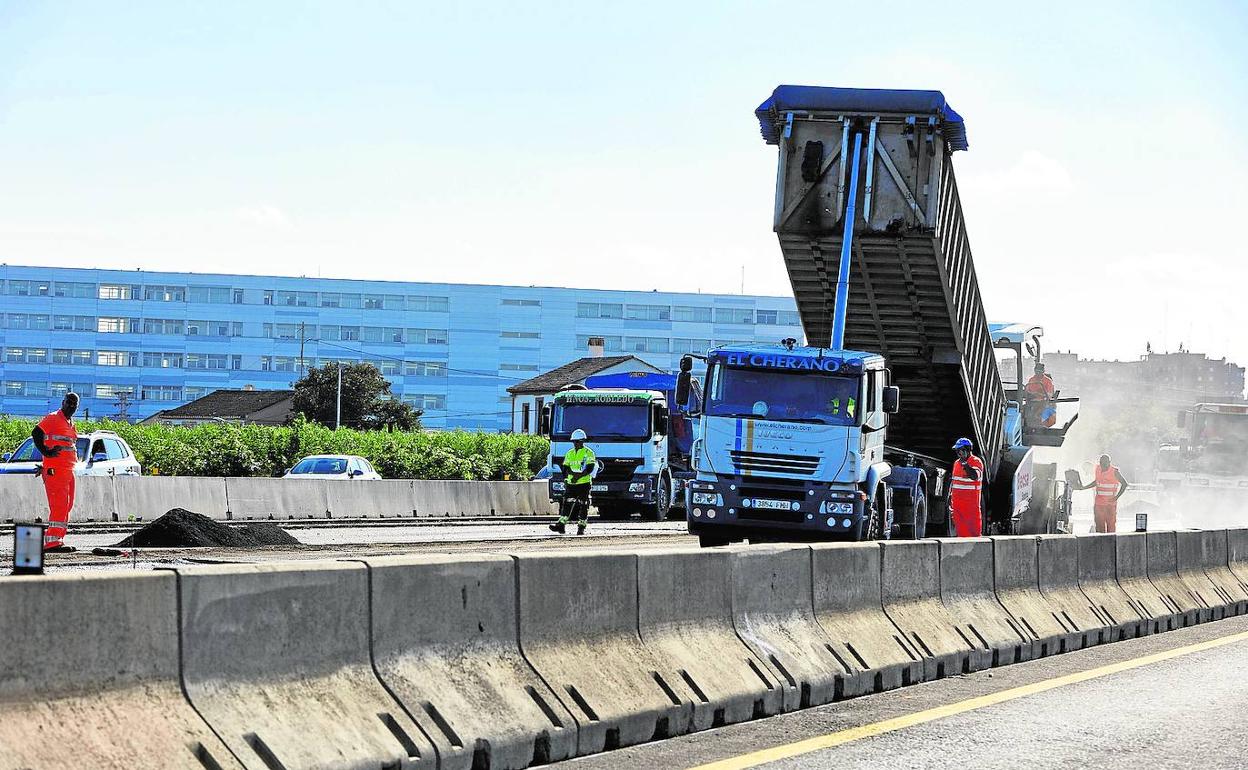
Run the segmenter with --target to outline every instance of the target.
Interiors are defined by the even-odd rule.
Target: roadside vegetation
[[[212,423],[191,427],[128,424],[106,421],[76,421],[78,433],[107,429],[118,433],[132,448],[147,475],[206,476],[280,476],[303,456],[315,454],[355,454],[367,458],[385,478],[477,480],[528,480],[543,466],[549,446],[545,439],[537,436],[464,432],[412,432],[342,429],[337,431],[299,418],[292,425],[279,427]],[[11,453],[31,433],[35,421],[0,417],[0,448]]]

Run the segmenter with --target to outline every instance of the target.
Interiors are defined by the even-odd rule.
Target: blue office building
[[[773,341],[802,334],[792,298],[532,287],[0,266],[0,413],[28,416],[51,412],[68,388],[83,396],[83,409],[92,417],[124,416],[133,421],[195,399],[217,388],[287,389],[300,375],[301,362],[310,367],[330,361],[372,361],[391,380],[395,395],[423,410],[429,428],[509,429],[511,402],[506,387],[587,354],[589,337],[603,337],[606,353],[630,353],[656,366],[675,371],[680,355],[728,342]]]

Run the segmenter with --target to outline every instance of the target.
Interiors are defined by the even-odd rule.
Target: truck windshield
[[[1202,455],[1195,461],[1193,470],[1202,470],[1213,473],[1242,474],[1248,469],[1248,414],[1196,413],[1193,426],[1192,447]]]
[[[857,423],[859,379],[821,373],[728,367],[717,363],[711,371],[705,411],[708,416],[752,418],[780,421],[817,423],[833,425],[852,425]]]
[[[585,430],[590,441],[647,440],[650,435],[649,414],[650,410],[648,401],[640,401],[635,403],[623,404],[576,403],[570,404],[556,403],[553,416],[552,437],[558,440],[566,440],[575,429]]]

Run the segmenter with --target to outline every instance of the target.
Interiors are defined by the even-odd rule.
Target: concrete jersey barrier
[[[923,680],[923,656],[884,612],[880,582],[881,568],[881,549],[877,543],[819,543],[811,546],[813,602],[816,619],[833,644],[876,693],[916,683]]]
[[[1212,619],[1212,610],[1183,580],[1178,574],[1177,533],[1173,531],[1147,532],[1147,564],[1149,579],[1168,602],[1172,608],[1176,609],[1184,626],[1207,621]]]
[[[1133,638],[1151,631],[1151,624],[1146,624],[1144,616],[1139,612],[1117,582],[1116,573],[1116,534],[1101,533],[1075,536],[1079,551],[1079,585],[1090,601],[1094,612],[1098,612],[1114,637],[1118,639]]]
[[[1110,641],[1108,621],[1093,607],[1092,602],[1079,586],[1079,545],[1075,537],[1068,535],[1042,535],[1037,537],[1037,551],[1038,575],[1040,590],[1058,615],[1057,619],[1078,635],[1080,646],[1084,647]]]
[[[683,681],[693,694],[693,729],[701,730],[775,714],[782,710],[782,691],[777,678],[736,633],[733,622],[732,585],[732,554],[725,549],[647,549],[638,552],[638,609],[640,637],[662,666],[660,672],[667,681]]]
[[[224,478],[214,477],[117,476],[113,481],[116,497],[116,511],[120,521],[138,520],[151,521],[174,508],[183,508],[219,520],[224,519],[229,508],[226,496],[226,482]]]
[[[924,678],[930,680],[989,668],[992,661],[991,651],[971,642],[958,627],[958,623],[941,600],[940,577],[940,545],[935,540],[882,542],[881,583],[882,604],[887,615],[921,654],[924,662]]]
[[[370,653],[368,577],[364,564],[325,562],[312,565],[298,563],[179,568],[183,685],[192,704],[236,755],[252,767],[348,767],[437,768],[437,756],[429,740],[374,675]]]
[[[637,586],[637,556],[631,553],[583,551],[575,553],[516,555],[520,641],[523,654],[579,722],[578,753],[588,754],[680,734],[691,728],[694,697],[683,681],[669,681],[661,672],[662,665],[643,643],[638,633]]]
[[[1206,575],[1226,602],[1226,614],[1231,615],[1243,614],[1248,606],[1248,593],[1229,567],[1229,552],[1227,531],[1222,529],[1202,530],[1200,534],[1200,544],[1202,564]]]
[[[454,555],[404,556],[367,559],[372,606],[372,642],[376,672],[387,688],[419,722],[437,746],[440,770],[482,768],[513,770],[564,759],[577,755],[577,722],[519,652],[514,561],[506,555]]]
[[[0,768],[194,768],[242,769],[241,765],[184,698],[178,680],[177,592],[174,574],[149,572],[105,575],[65,575],[0,579],[0,645],[4,649],[3,674],[0,678]]]
[[[938,540],[940,549],[940,584],[942,601],[959,625],[959,629],[972,644],[978,644],[991,651],[993,666],[1029,660],[1034,657],[1033,642],[1037,641],[1036,636],[1018,624],[996,597],[992,541],[987,538],[946,538]]]
[[[1119,586],[1128,597],[1136,610],[1145,620],[1145,627],[1156,633],[1183,625],[1181,614],[1167,602],[1159,589],[1149,580],[1147,564],[1148,560],[1147,533],[1123,533],[1114,537],[1116,553],[1116,576]]]
[[[1080,634],[1062,620],[1057,610],[1039,588],[1038,541],[1034,536],[992,537],[994,580],[997,598],[1018,624],[1035,638],[1033,646],[1037,658],[1069,651],[1081,647]]]
[[[1227,530],[1228,546],[1228,565],[1232,573],[1245,589],[1248,590],[1248,528],[1235,528]]]
[[[813,615],[811,558],[808,546],[763,545],[759,546],[739,546],[729,549],[732,556],[732,602],[737,633],[744,642],[778,674],[785,686],[784,708],[789,711],[830,702],[846,695],[862,692],[864,684],[835,649]]]
[[[1194,530],[1180,530],[1175,533],[1176,537],[1177,570],[1179,578],[1188,588],[1209,610],[1211,619],[1218,620],[1226,617],[1231,600],[1221,592],[1205,571],[1205,544],[1202,537],[1202,532]]]

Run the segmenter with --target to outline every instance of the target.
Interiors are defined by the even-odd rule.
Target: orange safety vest
[[[1034,399],[1051,399],[1055,392],[1055,385],[1051,376],[1046,373],[1044,374],[1033,374],[1025,386],[1025,393]]]
[[[1111,506],[1116,507],[1117,497],[1120,486],[1118,479],[1118,467],[1111,465],[1106,469],[1102,469],[1099,463],[1095,466],[1095,488],[1096,486],[1094,505],[1101,506]]]
[[[73,423],[58,410],[47,415],[39,422],[38,427],[45,433],[44,442],[47,447],[59,447],[63,450],[54,457],[44,458],[45,467],[64,469],[72,469],[78,460],[76,446],[78,436]]]
[[[973,499],[977,501],[981,492],[984,479],[984,465],[981,459],[974,455],[967,458],[967,463],[978,471],[978,478],[972,479],[965,474],[960,460],[955,460],[952,469],[950,485],[951,496],[959,500],[968,500]]]

